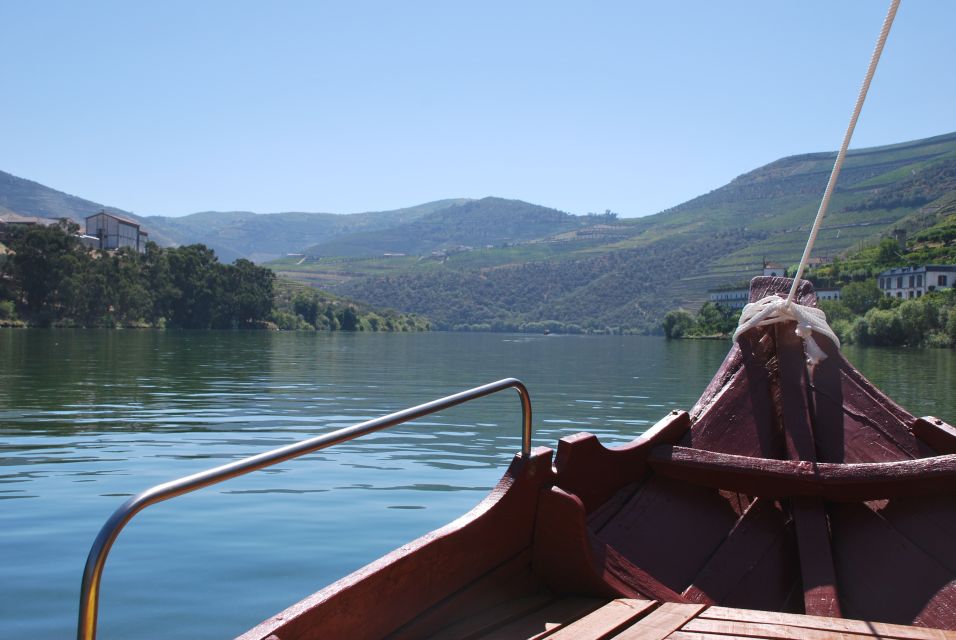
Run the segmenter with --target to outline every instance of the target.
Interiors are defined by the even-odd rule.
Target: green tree
[[[895,310],[883,310],[874,308],[869,310],[858,324],[856,337],[860,343],[868,345],[886,346],[901,345],[904,340],[903,328],[899,313]]]
[[[212,327],[214,319],[221,321],[224,285],[221,277],[220,266],[212,250],[200,244],[195,244],[168,250],[168,266],[171,285],[175,292],[174,296],[169,302],[169,320],[172,325],[180,328],[201,329]]]
[[[949,309],[946,319],[945,333],[949,340],[951,346],[956,347],[956,307]]]
[[[358,328],[358,317],[355,308],[348,304],[338,315],[338,319],[341,331],[356,331]]]
[[[897,311],[900,317],[902,335],[904,343],[913,346],[918,346],[924,342],[931,332],[939,328],[939,308],[927,297],[914,299],[908,299],[901,304]]]
[[[900,263],[901,257],[899,254],[900,248],[898,242],[891,238],[885,238],[880,241],[877,247],[876,261],[877,265],[886,267],[895,265]]]
[[[662,323],[662,328],[667,339],[676,339],[681,338],[688,334],[695,325],[694,319],[689,312],[682,310],[672,310],[666,314]]]
[[[72,288],[77,283],[71,276],[82,272],[89,259],[88,254],[73,234],[79,229],[75,223],[64,221],[58,224],[48,226],[34,225],[15,232],[9,244],[15,255],[10,262],[10,275],[21,298],[32,312],[46,311],[54,317],[60,317],[68,304],[77,294]]]
[[[234,295],[235,304],[234,309],[234,318],[240,325],[251,326],[267,319],[273,310],[275,274],[269,269],[258,266],[248,260],[240,259],[224,269],[227,285]]]
[[[875,280],[867,280],[863,281],[849,283],[841,289],[841,299],[844,305],[851,310],[854,314],[861,315],[876,306],[884,295],[879,288]]]
[[[319,301],[317,296],[313,295],[309,295],[299,292],[293,299],[293,311],[314,327],[318,328],[320,323],[319,320]]]
[[[739,311],[735,311],[714,302],[710,301],[703,304],[698,314],[696,323],[698,332],[703,335],[721,335],[733,333],[736,328],[739,315]]]

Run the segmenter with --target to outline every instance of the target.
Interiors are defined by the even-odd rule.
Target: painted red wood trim
[[[933,416],[927,416],[916,419],[913,423],[912,428],[913,434],[942,454],[956,454],[956,428]]]
[[[952,493],[956,488],[956,454],[882,463],[841,464],[755,458],[673,446],[659,446],[649,454],[648,463],[656,473],[695,484],[734,491],[756,496],[779,498],[798,496],[817,496],[829,501],[852,502],[943,492]]]
[[[682,596],[665,586],[639,567],[635,566],[609,546],[592,536],[587,527],[583,503],[579,498],[556,487],[543,490],[539,502],[533,549],[533,566],[536,574],[544,580],[548,587],[559,593],[614,598],[621,597],[686,602]]]
[[[554,464],[556,473],[555,484],[581,500],[587,513],[593,512],[625,485],[640,480],[647,472],[645,459],[652,448],[661,444],[675,444],[690,427],[689,414],[685,411],[673,411],[632,442],[618,447],[604,447],[592,433],[581,433],[562,438],[559,442]]]
[[[828,518],[821,498],[795,497],[790,502],[797,538],[804,596],[804,609],[807,614],[837,617],[841,617],[839,598],[830,542]],[[807,369],[803,340],[795,334],[796,322],[786,322],[775,326],[775,335],[780,374],[778,383],[781,395],[782,417],[787,455],[792,460],[817,462],[817,449],[811,421],[807,392],[808,388]]]

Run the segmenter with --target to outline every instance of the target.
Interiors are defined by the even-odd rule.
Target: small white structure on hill
[[[138,223],[108,213],[101,210],[99,213],[86,217],[86,235],[99,238],[99,249],[108,250],[114,250],[125,247],[129,247],[141,252],[145,252],[148,233],[142,231]]]

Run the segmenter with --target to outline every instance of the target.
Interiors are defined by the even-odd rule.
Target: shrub
[[[856,332],[857,336],[862,344],[884,346],[899,345],[903,343],[904,339],[903,327],[899,313],[895,310],[870,309],[865,315]]]
[[[694,326],[694,319],[689,313],[683,310],[675,310],[667,313],[664,318],[662,325],[666,339],[675,339],[680,338],[688,334]]]
[[[16,320],[16,312],[15,305],[12,301],[4,300],[0,302],[0,319],[5,320]]]
[[[854,341],[854,329],[855,325],[852,321],[840,318],[830,322],[830,326],[839,339],[842,344],[852,344]]]
[[[860,282],[852,282],[841,289],[841,299],[844,305],[851,311],[856,314],[864,314],[870,309],[877,306],[884,296],[882,292],[877,285],[875,280],[868,280]]]

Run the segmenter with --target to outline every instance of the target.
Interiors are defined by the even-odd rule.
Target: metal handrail
[[[522,409],[522,437],[521,456],[526,458],[530,455],[532,428],[532,412],[530,396],[524,384],[515,378],[507,378],[345,428],[294,444],[279,448],[152,487],[127,500],[110,517],[100,530],[91,548],[85,568],[82,583],[77,636],[78,640],[95,640],[100,586],[105,562],[111,547],[123,528],[138,512],[151,505],[236,477],[292,459],[377,431],[392,427],[512,387],[519,393]]]

